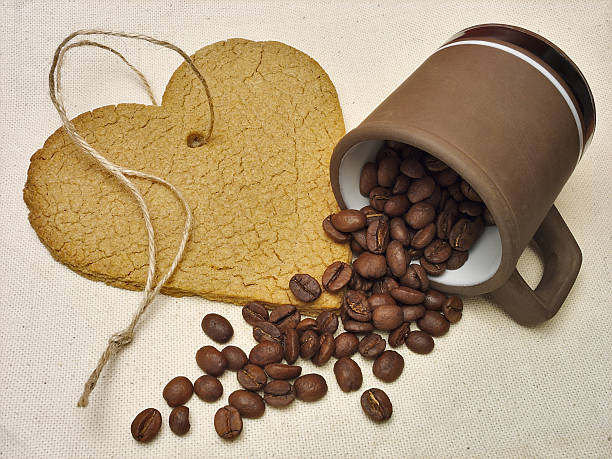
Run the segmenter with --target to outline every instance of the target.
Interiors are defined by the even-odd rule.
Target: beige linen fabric
[[[3,233],[0,243],[2,267],[0,337],[0,456],[7,457],[393,457],[484,456],[507,457],[610,457],[612,453],[612,265],[611,258],[612,90],[610,2],[599,1],[341,2],[184,2],[107,0],[88,4],[68,1],[2,2],[0,36],[0,104],[1,154],[0,193]],[[552,321],[532,329],[518,327],[485,298],[467,298],[464,319],[437,341],[434,353],[422,357],[401,349],[407,363],[401,379],[392,385],[378,382],[363,359],[364,386],[384,388],[394,403],[394,415],[389,423],[377,426],[366,419],[359,408],[359,393],[343,394],[335,384],[331,363],[319,370],[307,364],[304,371],[321,371],[331,387],[323,401],[311,404],[297,402],[285,410],[269,409],[261,420],[245,420],[243,436],[229,444],[215,435],[211,418],[223,402],[207,404],[194,397],[190,402],[192,430],[184,439],[173,435],[167,425],[169,410],[160,393],[170,378],[182,374],[194,379],[201,373],[193,360],[196,349],[210,342],[200,329],[201,316],[214,310],[229,317],[236,329],[232,344],[251,347],[250,331],[241,321],[240,308],[196,298],[159,297],[144,317],[137,337],[105,371],[87,409],[76,408],[76,400],[110,333],[126,325],[141,295],[89,281],[53,260],[29,226],[22,192],[30,157],[61,123],[48,97],[47,76],[54,48],[68,33],[81,28],[98,28],[143,33],[171,41],[190,53],[209,43],[232,37],[282,41],[309,54],[321,64],[337,87],[348,130],[354,127],[448,37],[464,27],[483,22],[513,23],[537,31],[560,46],[580,67],[594,91],[598,118],[594,140],[556,202],[584,253],[581,273],[562,310]],[[71,116],[102,105],[123,102],[146,103],[146,95],[132,74],[114,57],[93,49],[82,49],[69,56],[64,86]],[[148,76],[158,97],[180,58],[143,43],[110,41]],[[165,423],[159,437],[149,445],[138,445],[128,433],[133,416],[149,405],[161,410]],[[536,283],[542,265],[528,252],[518,266],[532,284]],[[233,372],[222,376],[226,396],[238,387]]]

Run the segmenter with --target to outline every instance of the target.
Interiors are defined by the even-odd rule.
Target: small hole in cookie
[[[186,140],[187,144],[190,148],[196,148],[202,146],[205,142],[205,138],[202,134],[198,133],[192,133],[190,134],[189,134]]]

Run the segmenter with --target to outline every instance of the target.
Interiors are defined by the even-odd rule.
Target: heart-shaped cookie
[[[239,304],[258,299],[272,304],[292,303],[308,314],[339,305],[339,297],[324,293],[311,305],[298,302],[287,288],[290,277],[297,272],[309,273],[319,280],[325,268],[335,260],[350,261],[350,249],[329,241],[320,224],[327,215],[338,210],[329,184],[328,165],[333,147],[345,131],[335,88],[322,68],[311,58],[286,44],[233,39],[206,46],[192,57],[209,84],[215,110],[215,124],[211,139],[205,145],[198,141],[210,122],[205,93],[185,64],[177,68],[166,89],[161,107],[130,104],[101,107],[72,120],[77,130],[95,148],[113,163],[164,178],[181,190],[193,212],[193,230],[180,266],[161,291],[173,295],[194,295]],[[132,196],[93,161],[74,146],[62,128],[57,130],[32,157],[23,196],[30,210],[29,221],[53,256],[80,274],[121,288],[143,289],[147,270],[147,237],[140,211]],[[158,272],[162,273],[169,267],[181,237],[184,215],[180,204],[164,186],[134,178],[150,209],[158,250]]]

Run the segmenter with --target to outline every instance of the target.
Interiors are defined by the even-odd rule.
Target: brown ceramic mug
[[[445,162],[467,180],[480,195],[495,219],[496,226],[488,227],[470,253],[468,261],[460,269],[446,272],[431,280],[434,286],[442,291],[471,295],[489,293],[519,324],[532,325],[548,319],[556,313],[567,296],[577,276],[581,263],[580,249],[553,203],[591,140],[595,124],[595,108],[590,88],[578,68],[558,47],[532,32],[509,25],[487,24],[469,28],[457,34],[435,52],[357,127],[345,135],[335,147],[330,165],[331,183],[336,199],[342,208],[361,208],[369,202],[359,192],[359,178],[362,165],[373,159],[384,140],[394,140],[418,147]],[[531,240],[540,250],[544,264],[543,276],[535,290],[530,288],[516,269],[518,259]]]

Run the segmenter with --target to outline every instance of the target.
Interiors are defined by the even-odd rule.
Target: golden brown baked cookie
[[[112,163],[160,176],[175,185],[183,194],[193,210],[194,227],[181,264],[162,291],[172,295],[198,295],[214,300],[243,304],[251,300],[298,304],[303,312],[310,313],[339,306],[339,297],[325,293],[313,304],[300,304],[287,288],[290,277],[297,272],[309,273],[319,280],[326,266],[337,260],[350,261],[350,248],[330,242],[321,228],[322,219],[338,209],[329,184],[328,165],[333,147],[345,131],[336,91],[325,71],[309,56],[283,43],[233,39],[209,45],[195,53],[193,60],[208,81],[215,110],[215,123],[211,141],[201,146],[189,147],[188,136],[207,130],[209,114],[203,89],[184,63],[171,77],[160,107],[131,104],[101,107],[73,119],[77,131]],[[132,196],[116,181],[74,146],[60,127],[32,157],[24,192],[31,224],[55,258],[83,276],[123,288],[143,289],[147,268],[147,237],[140,211]],[[182,233],[184,215],[179,203],[165,187],[134,177],[150,208],[158,251],[158,273],[166,271],[174,255]]]

